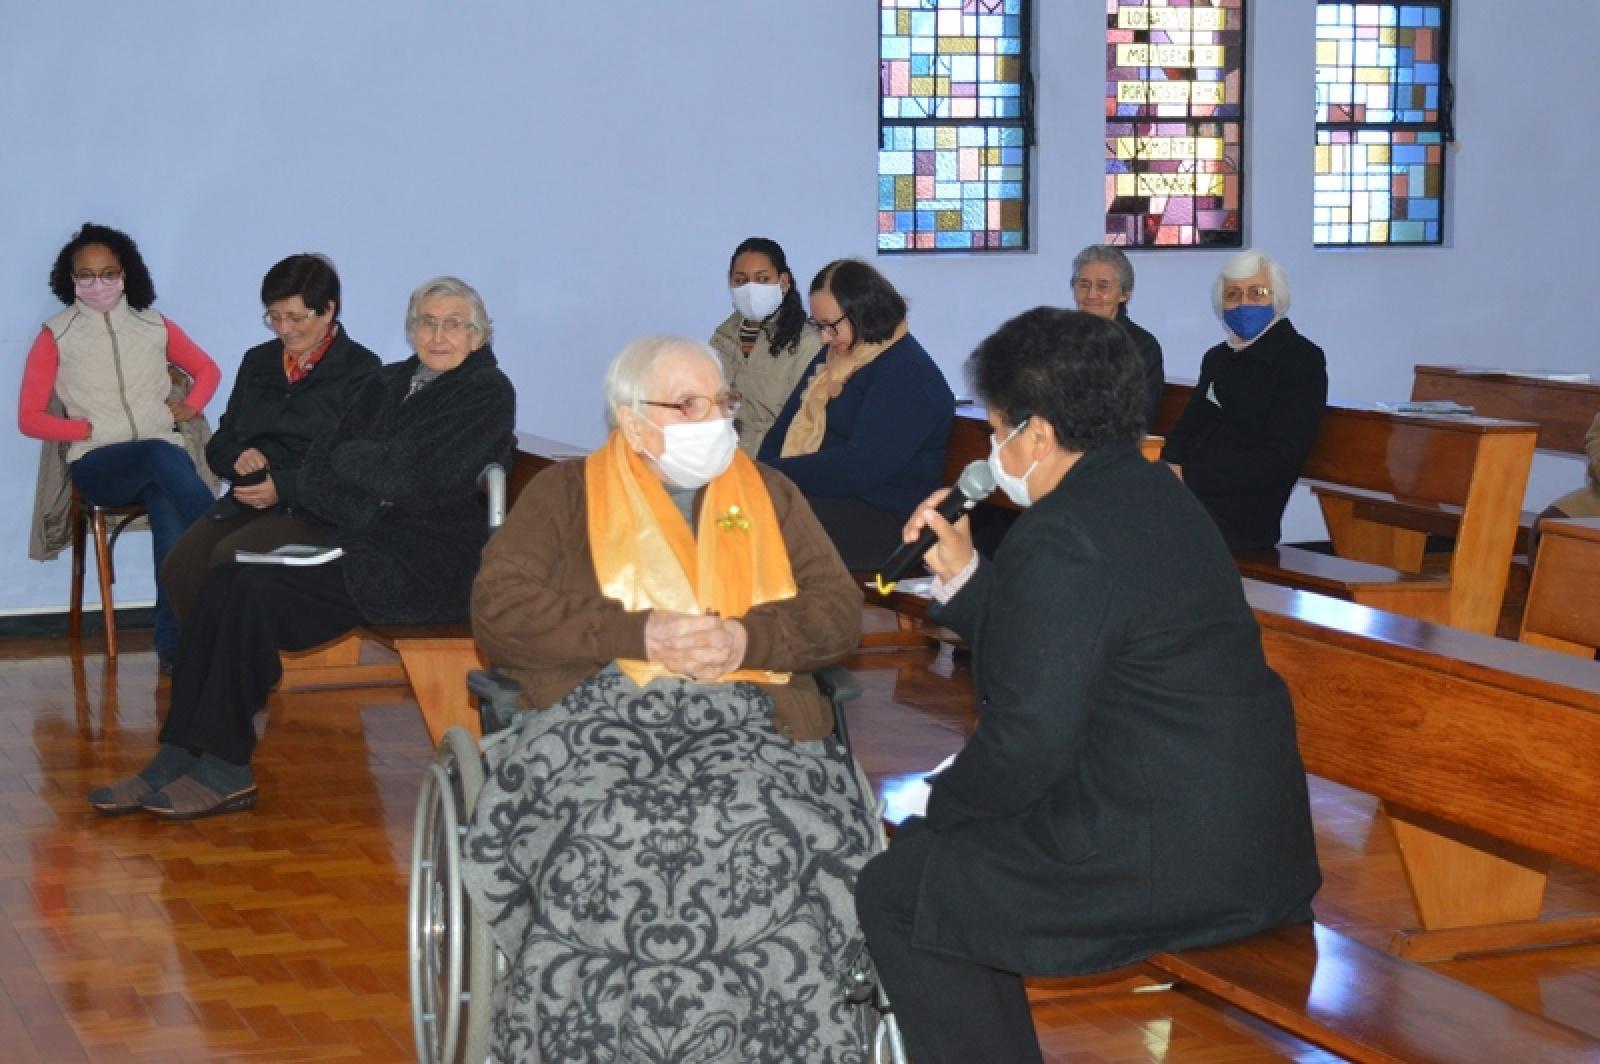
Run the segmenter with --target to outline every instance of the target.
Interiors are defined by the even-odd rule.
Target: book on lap
[[[286,544],[270,551],[260,552],[241,550],[235,551],[235,559],[238,563],[303,566],[315,566],[322,565],[342,557],[344,552],[341,547],[300,544]]]

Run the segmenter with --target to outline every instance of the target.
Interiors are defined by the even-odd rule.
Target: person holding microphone
[[[1222,538],[1200,504],[1165,465],[1140,455],[1144,395],[1141,363],[1125,331],[1111,321],[1076,311],[1039,307],[1008,322],[978,347],[966,366],[994,430],[989,461],[998,485],[1024,511],[991,562],[973,551],[967,518],[951,524],[933,510],[946,493],[931,495],[906,524],[903,539],[912,543],[930,526],[938,538],[924,558],[935,577],[931,618],[971,644],[978,727],[950,766],[933,779],[926,815],[901,825],[890,848],[867,864],[856,885],[858,916],[912,1058],[920,1062],[1041,1060],[1021,976],[1082,974],[1132,963],[1157,952],[1215,944],[1311,917],[1310,900],[1321,883],[1289,692],[1264,660],[1259,631]]]

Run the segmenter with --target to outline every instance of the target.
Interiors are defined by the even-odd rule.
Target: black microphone
[[[950,492],[934,509],[948,521],[953,522],[995,491],[996,483],[988,461],[979,459],[972,462],[965,468]],[[887,594],[893,584],[905,576],[935,544],[937,536],[932,527],[925,527],[915,542],[902,544],[881,565],[878,572],[878,583],[881,593]]]

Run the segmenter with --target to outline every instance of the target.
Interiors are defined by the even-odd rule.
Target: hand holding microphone
[[[967,527],[954,524],[958,519],[993,492],[995,481],[987,461],[977,460],[967,465],[954,487],[934,493],[915,510],[903,533],[904,543],[891,554],[878,569],[879,590],[885,594],[937,545],[937,549],[928,561],[929,567],[942,579],[948,579],[964,568],[973,550],[970,533]]]

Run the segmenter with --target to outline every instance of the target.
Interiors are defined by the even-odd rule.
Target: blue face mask
[[[1262,333],[1272,322],[1276,316],[1275,305],[1240,304],[1223,312],[1223,320],[1227,327],[1237,336],[1246,341],[1252,341]]]

